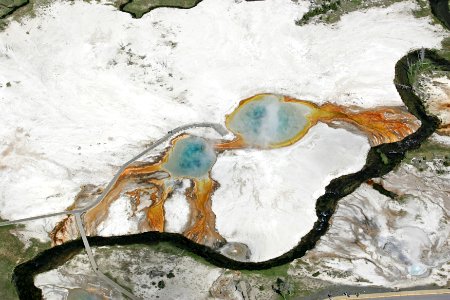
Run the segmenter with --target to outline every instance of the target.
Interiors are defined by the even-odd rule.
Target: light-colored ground
[[[438,132],[444,135],[450,136],[450,82],[449,73],[442,72],[437,74],[433,77],[423,76],[420,81],[420,93],[423,94],[427,109],[430,113],[438,117],[441,121],[440,128]],[[448,76],[441,76],[446,75]]]
[[[0,135],[2,139],[0,181],[4,188],[0,198],[2,218],[15,219],[64,209],[69,206],[82,184],[101,185],[108,181],[123,161],[176,124],[207,120],[222,122],[226,113],[232,110],[240,99],[258,92],[277,92],[317,101],[332,100],[344,104],[359,104],[365,106],[402,104],[392,82],[395,61],[411,48],[437,46],[444,34],[441,28],[428,24],[428,19],[415,19],[410,12],[415,6],[408,2],[396,4],[386,9],[379,8],[347,15],[334,28],[322,25],[295,26],[294,20],[306,11],[307,3],[296,4],[290,1],[236,2],[230,0],[217,2],[208,0],[191,10],[158,9],[137,21],[107,5],[81,2],[56,2],[33,18],[11,23],[0,35],[0,67],[2,71],[0,75],[0,100],[3,104]],[[35,227],[35,235],[45,240],[46,233]]]
[[[123,162],[170,129],[181,123],[208,121],[223,122],[225,114],[231,111],[239,100],[260,92],[275,92],[320,102],[329,100],[344,104],[356,104],[367,107],[402,104],[392,82],[395,62],[410,49],[421,47],[437,47],[446,34],[439,25],[431,25],[428,18],[416,19],[411,13],[416,7],[413,2],[402,2],[386,8],[377,8],[348,14],[334,26],[318,25],[295,26],[295,22],[307,9],[308,3],[279,0],[248,2],[206,0],[192,10],[158,9],[137,21],[103,3],[57,2],[37,13],[35,18],[10,23],[0,34],[0,101],[2,108],[0,115],[0,209],[3,219],[15,219],[64,209],[71,204],[83,184],[105,185]],[[46,240],[48,231],[57,220],[34,223],[26,228],[24,240],[33,236]],[[385,282],[383,276],[370,269],[361,269],[368,278]],[[358,167],[363,157],[359,156],[346,166],[347,170]],[[336,267],[352,269],[360,266],[343,264]],[[330,169],[329,179],[342,174]],[[225,175],[238,177],[242,172],[237,167],[235,173]],[[400,272],[406,273],[406,267],[402,264]],[[286,171],[284,180],[293,176]],[[259,164],[267,157],[260,156]],[[415,260],[418,253],[410,253]],[[437,254],[438,263],[443,258]]]
[[[449,222],[450,168],[442,166],[436,161],[429,161],[423,171],[409,164],[403,164],[391,173],[378,180],[386,189],[400,195],[395,199],[391,199],[381,194],[365,183],[353,193],[340,201],[336,212],[332,218],[332,224],[329,230],[321,239],[315,249],[309,252],[304,260],[314,266],[312,271],[321,273],[316,277],[342,284],[377,285],[385,287],[403,287],[436,284],[440,286],[446,286],[450,269],[449,259],[450,255],[450,246],[449,242],[450,232]]]
[[[316,219],[315,200],[322,195],[331,179],[358,171],[364,166],[369,146],[365,138],[341,129],[333,129],[323,124],[318,124],[299,142],[289,147],[275,150],[262,151],[258,150],[247,151],[243,150],[228,152],[221,155],[212,170],[212,177],[219,181],[220,186],[212,198],[212,208],[216,215],[217,230],[230,242],[240,242],[248,245],[252,253],[251,260],[256,261],[266,260],[281,255],[296,246],[300,239],[311,230]]]
[[[129,247],[105,247],[94,249],[95,256],[100,269],[116,280],[120,284],[130,289],[137,296],[143,299],[156,299],[156,295],[161,299],[204,299],[208,298],[210,288],[218,277],[223,273],[221,269],[208,265],[198,263],[193,259],[183,254],[181,250],[176,251],[171,254],[161,253],[152,247],[143,247],[138,245]],[[83,252],[61,267],[38,276],[35,281],[37,286],[43,289],[46,299],[63,299],[64,292],[57,287],[82,288],[95,287],[96,283],[100,282],[88,268],[88,258]],[[115,299],[120,299],[114,291],[101,290],[97,287],[96,289],[106,295],[110,295]],[[158,287],[159,281],[164,281],[164,288]],[[172,278],[168,273],[174,274]]]

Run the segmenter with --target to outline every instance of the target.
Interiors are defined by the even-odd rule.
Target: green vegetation
[[[297,297],[311,294],[315,289],[310,287],[304,282],[304,278],[301,277],[291,276],[288,272],[292,264],[288,263],[283,265],[263,270],[241,270],[242,275],[250,282],[256,283],[255,289],[256,287],[260,291],[272,290],[273,294],[278,294],[280,299],[296,299]]]
[[[9,16],[14,20],[20,20],[24,17],[34,17],[36,16],[35,12],[37,8],[45,7],[49,7],[54,0],[0,0],[0,31],[2,31],[7,25],[9,21],[6,17]],[[23,4],[16,7],[16,8],[5,15],[2,14],[2,4],[7,2],[12,2],[21,3]]]
[[[447,160],[450,159],[450,152],[449,147],[443,144],[438,143],[430,141],[425,141],[421,146],[419,149],[414,150],[407,152],[405,159],[411,159],[419,157],[421,157],[426,160],[439,159],[446,158]]]
[[[419,149],[407,152],[404,161],[416,167],[421,172],[430,169],[438,175],[449,173],[450,159],[450,147],[439,143],[430,141],[429,140],[422,143]],[[436,65],[424,55],[421,59],[417,60],[414,64],[410,64],[408,70],[408,81],[418,95],[424,100],[427,91],[422,90],[422,80],[425,78],[434,78],[444,76],[450,79],[450,72]],[[450,61],[450,37],[446,37],[442,42],[442,48],[436,52],[445,59]],[[427,108],[427,103],[424,103],[426,110]]]
[[[429,162],[433,166],[437,174],[443,174],[447,172],[447,169],[450,165],[450,147],[445,145],[430,141],[425,141],[419,149],[408,152],[407,153],[404,161],[416,167],[419,171],[423,171],[429,167]]]
[[[15,11],[17,9],[27,4],[28,2],[28,0],[0,0],[0,19],[5,17],[9,15]]]
[[[136,244],[132,244],[124,246],[117,246],[118,247],[123,247],[130,250],[152,249],[156,252],[160,252],[171,255],[180,256],[185,256],[190,257],[199,263],[209,266],[214,267],[211,263],[208,262],[203,258],[189,251],[183,250],[175,246],[168,242],[160,242],[154,245]],[[116,246],[114,247],[109,246],[100,248],[102,255],[108,256],[108,253],[112,253]]]
[[[291,298],[294,294],[295,290],[295,286],[292,282],[288,280],[283,280],[282,278],[278,278],[272,286],[272,290],[282,297],[284,299],[291,299]]]
[[[122,4],[119,2],[115,5],[119,4],[121,10],[129,13],[135,18],[141,18],[145,14],[156,8],[163,7],[185,8],[183,9],[191,8],[198,4],[202,0],[130,0]]]
[[[320,5],[315,7],[306,13],[301,19],[296,21],[296,25],[302,25],[307,24],[310,19],[316,16],[323,15],[331,11],[337,11],[341,5],[341,1],[339,0],[335,1],[331,0],[326,0]],[[322,16],[320,18],[322,21]]]
[[[450,62],[450,37],[444,38],[441,44],[443,49],[439,50],[439,55],[440,55],[447,60],[449,60]]]
[[[383,163],[386,165],[389,164],[389,160],[387,156],[382,152],[377,150],[377,151],[379,154]]]
[[[261,297],[267,297],[267,295],[279,295],[279,299],[295,299],[297,297],[310,295],[317,292],[320,286],[316,283],[321,280],[293,276],[287,272],[293,264],[289,263],[283,265],[264,270],[239,270],[243,280],[251,284],[259,292]],[[132,244],[124,246],[103,246],[96,249],[96,258],[103,258],[107,259],[113,251],[120,249],[135,252],[146,249],[150,249],[153,251],[167,254],[168,260],[173,255],[181,257],[188,256],[194,259],[197,263],[216,268],[216,267],[200,257],[187,251],[182,250],[168,242],[161,242],[151,245],[137,244]],[[152,284],[159,289],[164,289],[167,285],[166,278],[170,279],[177,276],[172,272],[160,274],[161,279],[154,280]],[[135,262],[131,261],[128,263],[122,261],[120,267],[122,271],[133,272],[134,268],[132,267]],[[108,277],[125,287],[126,277],[122,278],[115,277],[110,273],[106,273]],[[229,273],[235,271],[225,271]],[[311,279],[315,284],[311,284]]]
[[[30,239],[31,245],[25,249],[25,245],[15,236],[10,232],[16,227],[12,225],[10,226],[6,226],[0,227],[0,271],[1,269],[0,278],[0,299],[10,300],[18,298],[13,284],[11,280],[12,278],[12,272],[15,266],[30,259],[45,249],[50,247],[50,243],[43,243],[35,239]]]
[[[428,0],[415,0],[416,5],[417,3],[418,9],[413,10],[413,14],[416,18],[429,17],[432,19],[432,23],[435,24],[440,24],[443,26],[448,28],[447,22],[441,19],[434,14],[433,13],[430,5],[430,1]],[[446,17],[441,15],[442,16],[439,17],[444,18]],[[440,14],[440,11],[436,13]]]
[[[339,21],[341,16],[347,13],[363,9],[374,7],[384,7],[403,0],[315,0],[312,5],[309,11],[300,19],[295,22],[298,26],[304,25],[309,23],[313,20],[317,20],[321,22],[330,23],[335,23]],[[428,15],[431,14],[428,6]]]
[[[408,64],[408,70],[407,74],[409,83],[418,94],[422,97],[424,97],[421,85],[421,78],[427,77],[430,78],[444,76],[450,77],[450,72],[444,70],[435,64],[423,54],[423,57],[419,57],[419,59],[414,63]],[[447,38],[442,41],[442,49],[436,52],[445,59],[450,60],[450,38]]]
[[[288,276],[288,270],[290,266],[290,263],[283,265],[263,270],[253,270],[255,271],[241,270],[242,274],[253,275],[258,275],[264,277],[271,278],[284,277]]]
[[[186,251],[179,248],[167,242],[159,242],[159,243],[153,246],[151,246],[154,251],[161,252],[178,256],[186,256],[190,257],[195,260],[195,261],[208,266],[213,267],[213,265],[205,260],[205,259],[189,251]],[[143,245],[140,246],[144,247],[148,247],[149,246]]]
[[[165,282],[162,280],[160,280],[157,285],[159,289],[161,289],[165,288]]]
[[[310,23],[314,18],[321,22],[332,23],[339,21],[341,16],[347,13],[363,9],[374,7],[386,7],[394,3],[402,1],[403,0],[315,0],[309,11],[300,19],[296,21],[296,25],[304,25]],[[415,0],[418,8],[412,11],[413,15],[418,18],[430,16],[434,23],[439,23],[439,20],[433,16],[428,0]]]
[[[417,81],[419,77],[420,76],[428,73],[429,74],[434,71],[438,71],[439,69],[429,60],[425,58],[423,60],[419,60],[415,63],[410,65],[408,71],[408,79],[411,85],[414,85]]]
[[[432,15],[428,0],[417,0],[415,1],[419,8],[415,10],[413,10],[413,14],[416,18],[427,17],[425,16],[430,16]]]

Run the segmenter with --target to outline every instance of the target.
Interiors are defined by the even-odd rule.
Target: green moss
[[[389,160],[388,158],[383,152],[379,151],[378,152],[380,155],[382,161],[385,165],[389,164]]]
[[[440,55],[447,60],[450,60],[450,37],[446,37],[448,38],[443,39],[441,43],[443,49],[439,50],[439,55]]]
[[[288,270],[290,266],[290,263],[283,265],[263,270],[257,270],[253,271],[243,270],[241,272],[246,275],[258,275],[264,277],[271,278],[284,277],[288,276]]]
[[[12,272],[15,266],[33,257],[43,250],[50,247],[50,243],[43,243],[35,239],[30,239],[31,245],[25,249],[25,245],[15,236],[10,232],[17,227],[12,225],[10,226],[6,226],[0,227],[0,281],[0,299],[10,300],[14,299],[18,299],[14,286],[11,281],[12,276]]]
[[[120,5],[122,11],[127,12],[131,14],[136,18],[141,18],[145,14],[154,9],[160,7],[164,7],[187,8],[191,8],[198,4],[202,0],[132,0]],[[118,5],[120,2],[117,2]]]
[[[0,19],[5,17],[9,15],[15,11],[13,10],[15,10],[27,4],[28,2],[28,0],[0,0]]]
[[[299,26],[307,24],[315,18],[322,22],[329,23],[335,23],[339,21],[341,16],[347,13],[355,11],[369,8],[374,7],[384,7],[403,0],[315,0],[309,11],[300,19],[295,22]]]
[[[418,8],[414,10],[413,9],[413,14],[416,18],[420,18],[433,15],[432,14],[431,11],[429,4],[427,0],[417,0],[415,1],[418,6]]]
[[[132,244],[124,246],[120,246],[127,249],[132,250],[151,249],[157,252],[161,252],[166,254],[180,256],[187,256],[202,264],[213,267],[214,266],[201,257],[188,251],[183,250],[167,242],[160,242],[154,245],[136,244]],[[116,247],[108,247],[110,246],[102,248],[102,254],[107,256],[108,251],[113,251]]]
[[[165,282],[162,280],[160,280],[157,285],[159,289],[164,289],[165,287]]]
[[[349,1],[355,5],[360,5],[364,2],[361,0],[351,0]]]
[[[326,1],[322,4],[313,8],[305,14],[303,16],[301,19],[296,21],[296,25],[303,25],[308,23],[313,17],[326,14],[330,11],[334,11],[338,10],[341,3],[340,0],[336,0],[338,1]]]
[[[414,85],[417,81],[420,75],[423,75],[427,73],[438,70],[438,69],[432,62],[425,58],[426,59],[420,60],[419,60],[415,63],[410,65],[409,69],[408,70],[408,79],[411,85]]]
[[[10,1],[16,1],[17,3],[20,1],[22,4],[15,10],[9,13],[7,16],[12,16],[12,20],[20,21],[24,17],[33,17],[37,16],[35,12],[37,8],[48,7],[54,0],[0,0],[0,3]],[[6,28],[10,20],[2,17],[1,6],[0,4],[0,31]]]
[[[407,152],[405,158],[405,162],[415,165],[417,167],[421,162],[428,161],[432,161],[437,159],[442,160],[444,165],[450,164],[450,147],[446,145],[430,141],[425,141],[418,149],[411,151]]]

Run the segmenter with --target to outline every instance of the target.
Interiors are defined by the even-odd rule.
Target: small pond
[[[244,140],[247,145],[260,147],[275,146],[281,144],[287,143],[292,140],[295,140],[309,125],[308,115],[312,113],[312,108],[301,102],[290,102],[284,101],[282,96],[263,94],[255,97],[248,101],[243,103],[234,113],[230,115],[227,121],[227,127],[233,132],[240,135]]]
[[[216,160],[216,153],[210,142],[202,138],[193,136],[191,136],[178,140],[173,147],[170,152],[166,162],[163,164],[163,168],[167,170],[173,177],[194,178],[200,178],[208,175],[208,174]]]

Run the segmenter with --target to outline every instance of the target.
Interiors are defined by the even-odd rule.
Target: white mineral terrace
[[[294,22],[308,10],[308,3],[279,0],[237,3],[232,0],[206,0],[190,10],[158,9],[137,20],[105,3],[56,2],[38,12],[36,17],[12,22],[0,35],[0,187],[0,216],[4,219],[16,219],[65,210],[73,201],[81,186],[87,184],[105,186],[122,164],[152,141],[181,124],[205,121],[223,123],[225,114],[231,111],[240,99],[262,92],[273,92],[318,102],[331,101],[347,105],[355,104],[367,107],[402,104],[392,82],[395,62],[411,48],[438,46],[445,34],[440,25],[431,25],[428,18],[415,19],[410,11],[416,6],[411,2],[398,3],[386,8],[378,8],[348,14],[336,25],[310,25],[299,27]],[[241,241],[248,244],[252,252],[252,260],[260,260],[279,255],[293,247],[315,222],[315,202],[331,179],[359,170],[364,163],[368,148],[367,140],[360,135],[318,124],[303,140],[294,146],[273,151],[238,151],[220,156],[211,175],[222,185],[213,196],[213,207],[217,215],[217,228],[230,241]],[[123,233],[133,232],[135,223],[126,226],[129,216],[126,210],[115,210],[103,226],[102,234],[119,234],[111,226],[121,225]],[[35,237],[46,241],[49,232],[59,218],[31,222],[24,230],[24,239]],[[170,211],[177,223],[167,225],[175,230],[180,230],[186,210],[168,203]]]

